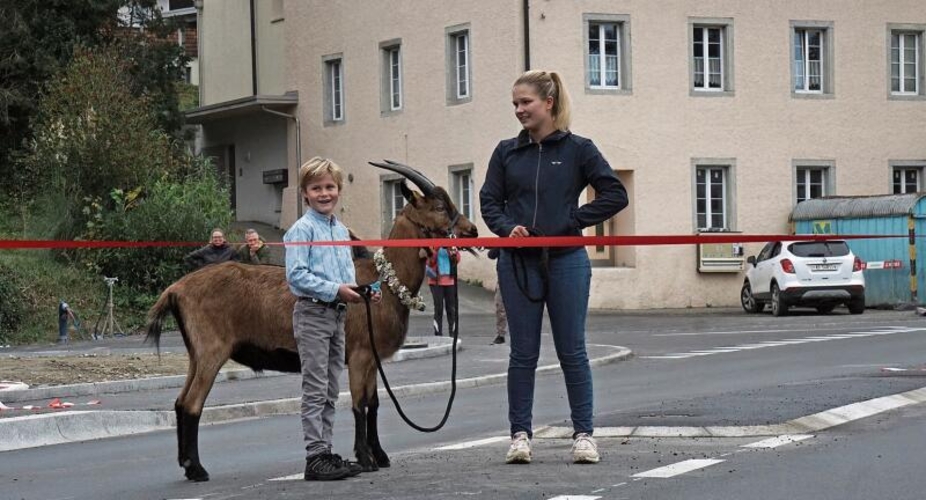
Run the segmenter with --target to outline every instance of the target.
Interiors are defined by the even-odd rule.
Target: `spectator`
[[[59,300],[58,312],[59,324],[59,334],[57,342],[59,344],[66,344],[69,342],[68,329],[68,324],[69,320],[74,322],[75,326],[78,321],[74,313],[69,306],[64,300]]]
[[[504,344],[507,333],[507,316],[505,307],[501,292],[500,281],[496,286],[494,295],[494,299],[496,319],[496,336],[491,344]],[[501,251],[497,248],[493,248],[488,251],[487,257],[494,260],[498,258]]]
[[[188,270],[192,272],[204,266],[229,261],[234,261],[238,260],[238,256],[235,251],[227,242],[225,238],[224,233],[221,229],[217,228],[212,230],[210,243],[203,247],[188,254],[184,260]]]
[[[248,228],[245,233],[245,244],[238,249],[237,256],[237,260],[243,263],[259,265],[269,263],[269,249],[254,228]]]
[[[456,248],[432,248],[426,264],[426,273],[434,302],[433,332],[435,336],[442,336],[443,312],[446,306],[449,335],[453,336],[456,332],[458,323],[457,296],[455,267],[460,260],[460,255]]]

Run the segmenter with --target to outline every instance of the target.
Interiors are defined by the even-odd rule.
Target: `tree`
[[[158,126],[168,133],[179,133],[183,118],[177,108],[177,98],[174,82],[180,79],[187,60],[180,46],[166,42],[165,36],[173,27],[170,22],[161,17],[155,0],[0,0],[0,86],[0,189],[14,178],[12,158],[32,135],[33,126],[39,109],[38,100],[50,81],[69,64],[77,46],[92,48],[117,43],[123,60],[128,63],[128,87],[134,96],[145,96],[150,100]]]

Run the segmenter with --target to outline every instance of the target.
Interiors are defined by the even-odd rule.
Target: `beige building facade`
[[[520,130],[511,105],[510,83],[527,67],[560,71],[573,98],[573,132],[592,138],[628,189],[631,206],[608,223],[587,230],[587,234],[644,235],[690,235],[718,231],[766,234],[790,233],[789,214],[799,200],[817,196],[878,194],[926,190],[926,83],[924,77],[926,14],[919,0],[864,2],[845,0],[759,2],[735,0],[642,2],[613,0],[358,1],[198,0],[202,106],[189,119],[204,126],[205,147],[234,181],[237,218],[288,226],[299,213],[294,187],[298,162],[317,155],[333,157],[349,174],[342,198],[341,216],[358,234],[372,239],[386,233],[399,203],[395,177],[366,164],[386,157],[412,165],[452,192],[459,206],[488,234],[479,216],[478,195],[494,145]],[[588,248],[594,262],[592,308],[647,308],[737,305],[742,259],[733,245],[700,250],[695,245]],[[493,261],[469,258],[460,267],[463,277],[494,287]],[[758,245],[746,245],[745,254],[755,253]]]

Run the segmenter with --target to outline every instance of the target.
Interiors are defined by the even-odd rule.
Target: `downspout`
[[[526,72],[531,69],[530,35],[530,22],[529,7],[530,0],[523,0],[522,6],[524,29],[524,66]]]
[[[250,31],[251,53],[252,85],[252,95],[258,95],[257,61],[256,46],[257,41],[256,38],[256,25],[255,4],[255,0],[250,0]]]
[[[908,247],[910,272],[909,276],[911,303],[914,305],[918,304],[918,288],[917,265],[916,236],[916,230],[915,232],[916,222],[914,216],[911,215],[908,219]]]
[[[203,23],[203,16],[204,0],[194,0],[194,4],[197,14],[197,53],[198,75],[198,102],[199,106],[203,106],[205,102],[205,87],[204,83],[205,77],[205,69],[203,53],[204,28]]]
[[[298,173],[302,164],[301,141],[301,127],[299,118],[297,116],[269,109],[265,106],[262,106],[262,110],[268,113],[293,120],[295,124],[296,134],[296,149],[297,161],[296,174],[295,179],[298,184]],[[297,209],[297,220],[302,217],[303,213],[302,199],[297,187],[296,197]]]

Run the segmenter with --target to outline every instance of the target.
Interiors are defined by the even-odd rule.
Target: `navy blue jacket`
[[[592,141],[569,132],[557,131],[543,139],[539,144],[532,142],[527,131],[523,130],[518,137],[501,141],[493,152],[480,196],[482,218],[492,232],[502,237],[508,237],[515,226],[522,225],[529,229],[536,228],[543,236],[579,236],[584,228],[606,221],[628,205],[627,191]],[[597,199],[578,207],[579,196],[589,184],[595,189]]]

